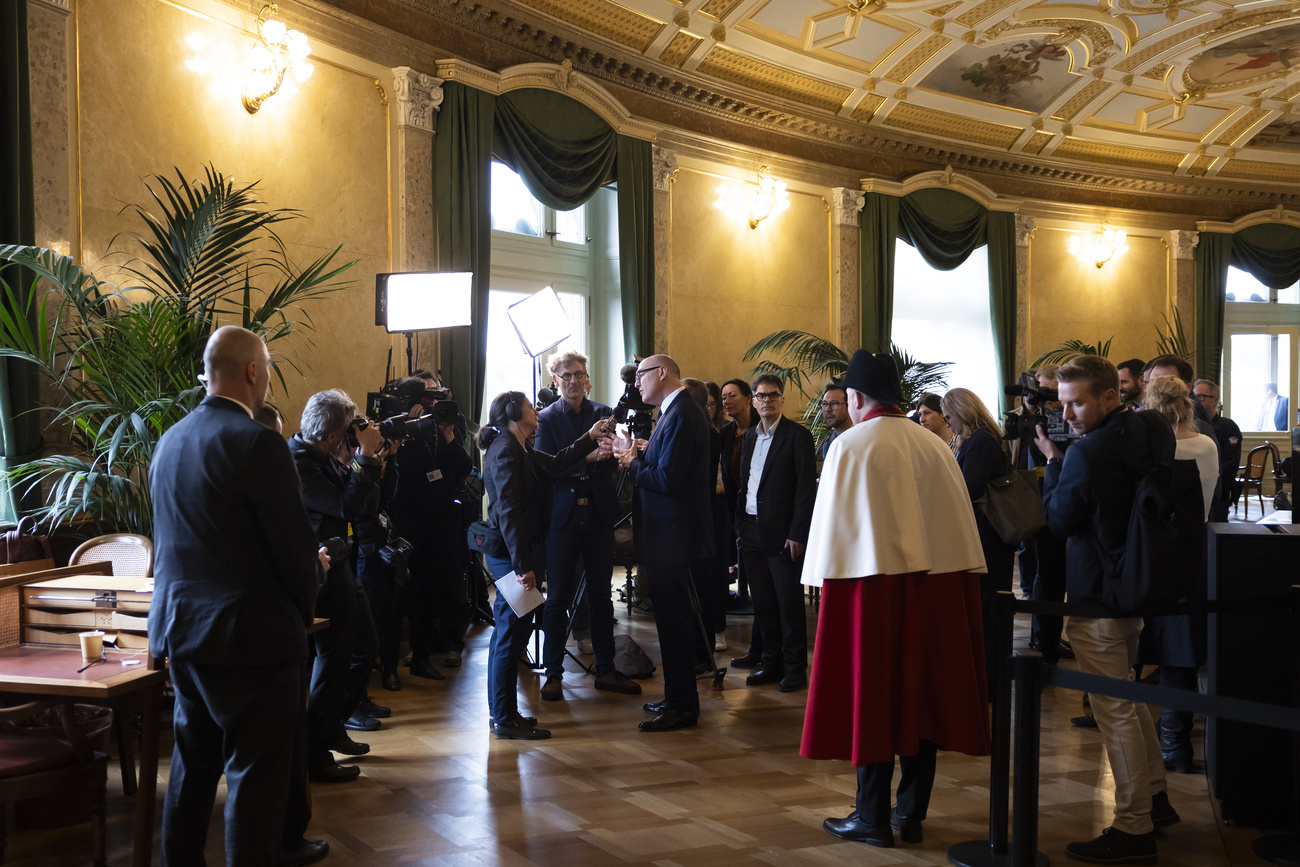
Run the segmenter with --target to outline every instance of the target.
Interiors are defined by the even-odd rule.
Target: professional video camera
[[[534,407],[536,411],[540,412],[552,404],[556,402],[559,398],[555,390],[549,387],[543,387],[538,390]]]
[[[620,370],[620,377],[626,384],[624,393],[618,401],[613,411],[613,417],[617,424],[627,424],[632,441],[650,438],[653,426],[652,405],[645,403],[635,383],[637,364],[628,362]]]
[[[380,433],[386,440],[395,441],[407,438],[432,438],[436,436],[439,425],[456,423],[460,416],[457,404],[449,399],[450,391],[444,388],[422,389],[416,390],[400,381],[386,386],[380,392],[367,394],[366,415],[378,424]],[[416,402],[425,407],[426,412],[418,418],[412,418],[409,414],[411,408]]]
[[[1004,439],[1010,440],[1019,439],[1031,443],[1037,438],[1037,427],[1042,426],[1050,440],[1063,448],[1079,438],[1065,421],[1062,408],[1049,409],[1046,404],[1060,401],[1057,389],[1041,387],[1032,372],[1023,372],[1015,385],[1004,387],[1004,394],[1023,398],[1024,410],[1020,413],[1009,412],[1004,414]]]

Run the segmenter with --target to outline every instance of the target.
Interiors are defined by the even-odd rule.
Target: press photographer
[[[303,501],[319,541],[334,547],[331,568],[316,603],[316,616],[330,618],[330,628],[314,635],[315,654],[308,707],[308,768],[312,781],[340,782],[357,778],[360,768],[338,765],[330,750],[357,756],[369,751],[368,746],[352,741],[343,726],[355,719],[360,727],[377,728],[361,710],[378,641],[367,595],[357,581],[345,549],[351,523],[358,540],[376,524],[380,502],[381,465],[378,457],[385,445],[374,426],[357,424],[357,406],[342,390],[334,389],[312,395],[304,408],[299,433],[290,438],[289,447],[297,469]]]
[[[383,504],[392,521],[394,533],[412,545],[408,566],[411,579],[405,593],[405,612],[410,622],[412,676],[438,680],[445,676],[430,661],[435,649],[444,652],[443,665],[454,667],[461,663],[469,612],[465,582],[463,527],[457,495],[471,469],[471,458],[461,444],[465,423],[455,403],[445,398],[446,390],[426,387],[426,379],[406,377],[385,390],[381,409],[401,408],[403,415],[387,417],[376,425],[384,438],[400,443],[386,471],[385,491],[393,490]],[[400,614],[391,633],[380,636],[384,686],[389,689],[401,688],[397,668]]]

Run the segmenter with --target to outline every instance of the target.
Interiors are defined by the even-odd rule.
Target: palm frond
[[[1082,355],[1093,355],[1103,357],[1108,357],[1113,337],[1100,341],[1095,344],[1091,344],[1075,339],[1066,340],[1046,352],[1033,362],[1030,366],[1036,368],[1045,364],[1063,364],[1073,358]]]

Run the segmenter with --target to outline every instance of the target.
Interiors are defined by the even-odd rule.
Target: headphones
[[[513,393],[505,406],[505,417],[510,421],[518,423],[522,420],[523,411],[523,397],[522,393]]]

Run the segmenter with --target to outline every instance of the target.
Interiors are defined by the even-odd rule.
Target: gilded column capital
[[[661,191],[668,191],[670,182],[678,167],[676,155],[674,151],[656,146],[652,146],[652,166],[654,189]]]
[[[859,214],[865,204],[865,193],[859,189],[838,187],[832,189],[833,197],[833,208],[835,224],[839,226],[859,226]]]
[[[1194,258],[1194,251],[1199,241],[1199,232],[1188,230],[1173,230],[1169,232],[1168,243],[1170,249],[1173,253],[1174,258],[1178,260],[1190,260]]]
[[[416,71],[409,67],[392,68],[398,127],[411,127],[433,133],[433,114],[441,106],[444,96],[442,88],[443,79]]]
[[[1017,246],[1028,246],[1030,240],[1036,228],[1036,221],[1033,216],[1021,215],[1016,215],[1015,220],[1015,226],[1016,242]]]

